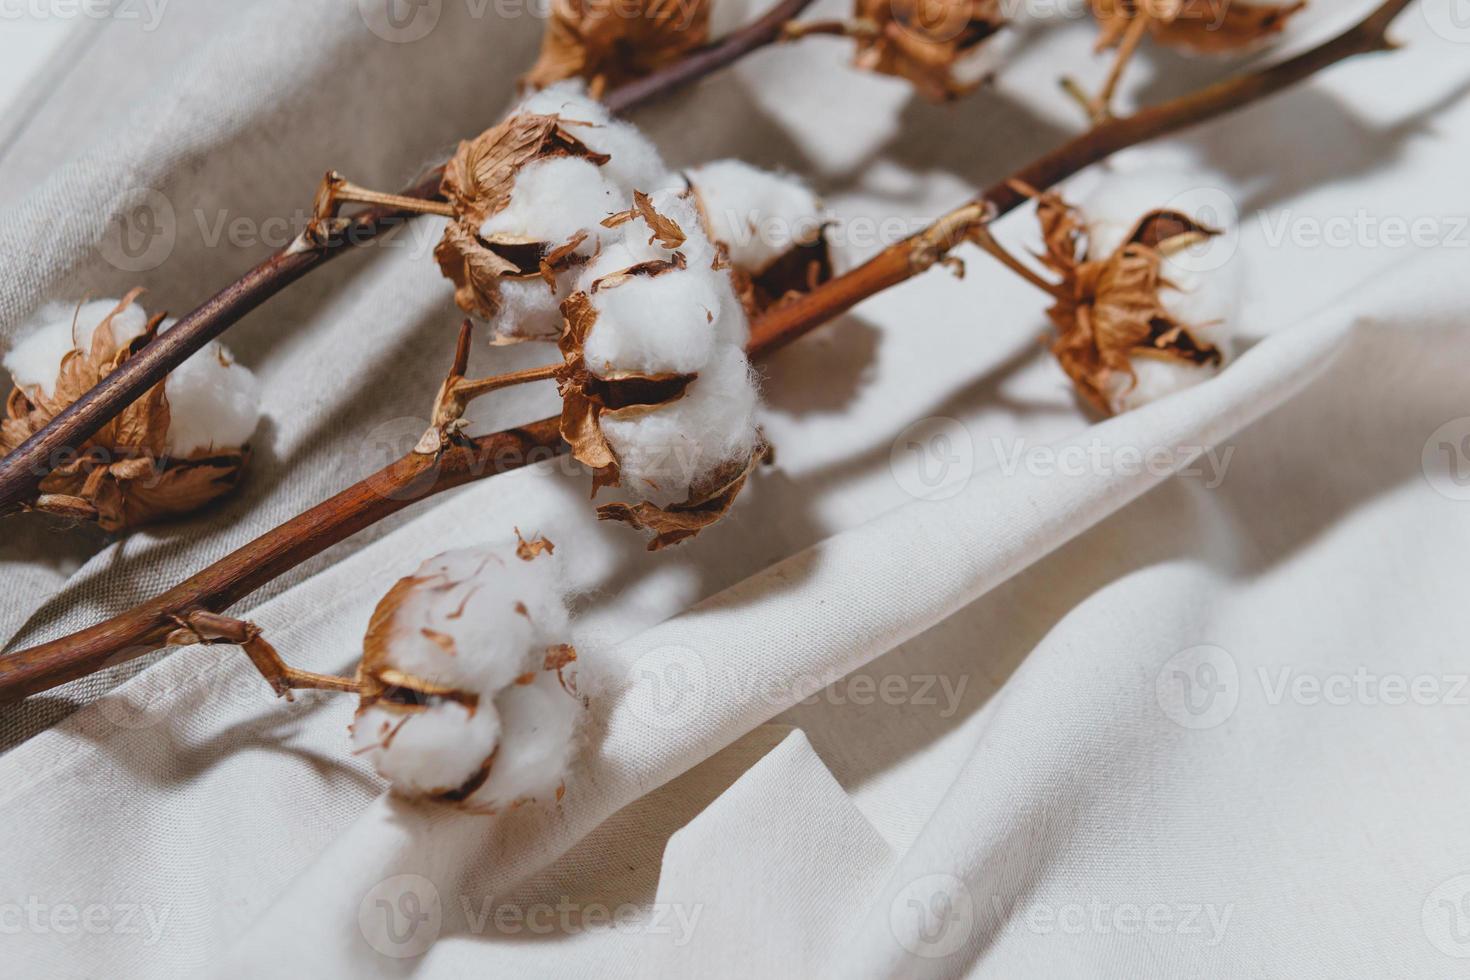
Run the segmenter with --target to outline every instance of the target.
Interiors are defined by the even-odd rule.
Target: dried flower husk
[[[856,13],[859,23],[871,24],[872,30],[858,34],[855,63],[859,68],[908,79],[924,98],[937,102],[949,101],[971,92],[984,81],[961,82],[954,73],[957,65],[1006,24],[1000,0],[857,0]]]
[[[1268,40],[1282,31],[1290,17],[1306,6],[1305,1],[1280,3],[1242,2],[1238,0],[1090,0],[1092,9],[1103,30],[1097,46],[1102,50],[1119,43],[1133,18],[1144,15],[1150,19],[1149,30],[1158,41],[1170,46],[1202,53],[1226,53],[1246,50]]]
[[[1137,381],[1131,358],[1153,357],[1201,367],[1217,367],[1224,361],[1223,351],[1196,338],[1194,330],[1207,325],[1181,323],[1168,312],[1159,292],[1172,286],[1163,273],[1164,258],[1177,250],[1221,234],[1181,212],[1161,208],[1143,215],[1113,253],[1097,259],[1085,258],[1083,221],[1077,211],[1052,192],[1037,198],[1045,248],[1041,260],[1061,277],[1058,301],[1047,311],[1059,334],[1050,348],[1082,396],[1106,414],[1113,412],[1111,379],[1122,374],[1129,379],[1129,389]]]
[[[538,60],[522,80],[525,85],[538,89],[569,78],[584,78],[594,95],[665,67],[708,41],[711,0],[554,0]]]
[[[463,141],[447,165],[440,189],[456,212],[434,253],[443,274],[454,283],[456,304],[468,314],[492,318],[500,307],[499,287],[505,279],[546,279],[551,286],[556,274],[587,260],[577,250],[583,239],[579,236],[567,242],[544,242],[503,235],[484,237],[479,232],[487,219],[507,207],[516,176],[528,163],[560,157],[574,157],[602,167],[610,157],[592,150],[568,131],[558,115],[523,113],[514,115],[472,140]]]
[[[410,674],[394,665],[394,641],[406,625],[400,621],[410,601],[424,593],[452,593],[467,582],[443,570],[435,574],[406,576],[392,586],[375,608],[363,641],[363,654],[356,677],[360,698],[353,725],[360,725],[369,711],[386,718],[375,732],[365,733],[377,740],[369,747],[389,750],[399,732],[413,717],[450,703],[460,706],[471,717],[482,711],[493,711],[497,690],[473,690]],[[406,794],[439,802],[462,804],[479,812],[494,813],[495,809],[471,804],[471,797],[484,787],[502,750],[499,736],[470,777],[453,785],[434,786],[423,792]],[[568,644],[548,644],[531,673],[518,675],[503,690],[536,683],[539,673],[551,673],[568,696],[577,696],[563,671],[578,659],[575,648]],[[552,554],[555,546],[543,537],[525,540],[517,529],[516,558],[527,563]],[[457,649],[454,636],[421,628],[423,636],[457,662],[474,652]],[[530,616],[524,604],[503,596],[471,593],[454,599],[462,604],[474,601],[507,603],[509,615]],[[527,796],[504,801],[510,810],[532,801]],[[556,789],[556,799],[561,800],[562,788]]]
[[[609,503],[598,507],[598,519],[622,522],[637,530],[647,530],[655,533],[648,546],[650,551],[657,551],[692,537],[721,520],[730,509],[754,468],[770,451],[763,443],[746,459],[732,460],[693,486],[687,501],[661,508],[649,502],[635,504]]]
[[[181,458],[169,456],[166,448],[170,413],[164,382],[159,382],[81,445],[76,454],[48,473],[40,483],[34,509],[97,522],[105,531],[116,532],[192,512],[234,489],[250,456],[248,446],[202,450]],[[116,344],[111,320],[128,308],[144,290],[135,289],[96,327],[88,350],[72,350],[63,358],[52,394],[15,387],[8,396],[5,419],[0,422],[0,454],[9,454],[151,341],[166,314],[155,314],[141,335],[127,345]]]

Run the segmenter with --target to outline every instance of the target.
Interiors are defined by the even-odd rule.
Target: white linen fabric
[[[7,974],[18,976],[1200,976],[1452,976],[1470,959],[1466,653],[1461,618],[1470,540],[1470,335],[1464,328],[1466,233],[1461,171],[1470,140],[1466,43],[1436,0],[1402,18],[1406,52],[1355,61],[1209,129],[1125,154],[1116,166],[1187,166],[1241,217],[1249,349],[1216,380],[1137,412],[1094,423],[1036,340],[1046,328],[1038,293],[970,250],[963,281],[937,271],[875,299],[763,365],[764,429],[779,453],[723,524],[677,550],[649,556],[635,533],[594,520],[585,473],[546,462],[426,502],[328,552],[240,605],[292,662],[311,670],[350,671],[371,609],[389,585],[436,551],[523,530],[552,537],[580,592],[575,630],[591,715],[562,804],[489,818],[397,801],[346,746],[351,700],[328,694],[279,703],[233,648],[185,648],[79,682],[0,713],[0,921]],[[2,124],[0,342],[40,303],[147,287],[154,308],[189,308],[272,249],[270,217],[302,213],[322,170],[389,187],[498,115],[534,50],[540,22],[491,5],[433,1],[388,31],[376,5],[173,0],[157,20],[79,21],[35,91]],[[389,246],[344,259],[284,293],[228,333],[229,346],[261,378],[268,417],[241,493],[197,519],[112,540],[26,518],[4,522],[0,631],[10,651],[114,615],[326,496],[412,444],[449,355],[458,318],[428,254],[439,224],[428,218]],[[948,108],[917,105],[901,83],[852,73],[835,39],[767,52],[638,116],[675,164],[733,156],[809,174],[834,211],[849,264],[1054,144],[1077,124],[1053,80],[1087,50],[1091,27],[1071,22],[1025,34],[998,86]],[[1150,50],[1129,86],[1153,101],[1231,70]],[[548,415],[553,393],[524,390],[477,407],[477,429]],[[527,347],[476,351],[484,371],[530,366],[554,355]],[[1296,44],[1372,6],[1354,2],[1314,12]],[[1016,247],[1036,244],[1030,217],[1013,216],[997,232]]]

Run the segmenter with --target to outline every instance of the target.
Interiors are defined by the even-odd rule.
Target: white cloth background
[[[1045,326],[1038,295],[973,252],[963,282],[937,271],[876,299],[765,364],[766,428],[779,453],[724,524],[674,552],[649,557],[634,534],[593,520],[584,477],[547,463],[437,498],[330,551],[241,605],[291,661],[316,670],[349,670],[371,607],[391,583],[436,550],[525,528],[552,536],[582,590],[577,638],[593,714],[563,805],[490,819],[401,804],[345,748],[350,701],[323,696],[279,704],[234,650],[186,648],[3,710],[0,767],[0,924],[7,973],[17,976],[962,976],[1453,976],[1470,954],[1464,555],[1470,552],[1464,321],[1470,65],[1439,0],[1402,18],[1405,53],[1354,62],[1206,131],[1128,154],[1119,166],[1188,165],[1238,205],[1249,269],[1248,352],[1215,382],[1131,415],[1093,425],[1037,341]],[[154,305],[182,312],[271,250],[250,228],[308,207],[317,176],[332,166],[371,186],[393,185],[498,114],[537,43],[539,22],[452,0],[423,39],[391,44],[367,29],[356,4],[172,0],[159,20],[77,21],[33,91],[2,122],[0,340],[38,303],[147,285]],[[437,226],[426,220],[413,241],[344,259],[274,300],[226,336],[264,383],[268,416],[242,493],[200,519],[115,541],[26,519],[4,523],[0,633],[14,650],[124,609],[369,471],[418,433],[458,320],[426,251]],[[840,217],[849,261],[873,251],[885,216],[910,228],[1059,141],[1077,122],[1054,83],[1061,70],[1100,77],[1083,22],[1026,36],[999,86],[949,108],[914,104],[901,84],[848,72],[839,41],[768,52],[638,117],[676,164],[734,154],[809,174]],[[118,269],[112,212],[142,202],[171,217],[172,247],[153,269]],[[1151,51],[1129,88],[1153,101],[1228,70]],[[486,427],[547,415],[550,392],[512,392],[480,408]],[[1301,40],[1371,6],[1320,3]],[[485,368],[539,364],[544,351],[478,351]],[[1013,216],[999,234],[1017,246],[1036,241],[1027,216]],[[1428,221],[1417,244],[1391,236],[1400,219]],[[1313,245],[1312,231],[1346,223],[1346,241]],[[1136,465],[1156,450],[1184,473]],[[246,219],[240,234],[211,237],[221,220]]]

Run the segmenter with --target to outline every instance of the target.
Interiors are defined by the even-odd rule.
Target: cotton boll
[[[476,778],[496,750],[501,738],[501,722],[493,706],[482,704],[472,708],[454,701],[440,701],[423,707],[388,704],[374,705],[361,711],[351,726],[351,741],[354,754],[364,756],[383,777],[391,781],[397,791],[409,795],[433,796],[456,792]]]
[[[764,171],[738,160],[730,159],[706,164],[691,170],[689,176],[700,197],[713,237],[727,246],[730,260],[737,266],[753,275],[758,274],[796,245],[811,240],[820,233],[823,212],[819,199],[798,179]]]
[[[676,180],[664,163],[655,146],[632,125],[613,118],[604,104],[586,95],[584,87],[580,82],[568,81],[551,86],[531,94],[519,104],[517,111],[561,117],[568,131],[594,151],[608,155],[610,159],[602,168],[607,177],[628,194],[635,189],[649,192],[672,185]]]
[[[375,766],[399,793],[484,804],[487,798],[471,791],[483,784],[517,791],[501,802],[514,802],[523,788],[559,787],[572,752],[572,735],[584,705],[566,686],[562,670],[576,655],[565,642],[569,627],[559,566],[547,541],[456,549],[431,558],[387,593],[375,611],[366,636],[359,676],[362,698],[352,732],[354,745],[371,756]]]
[[[216,342],[211,342],[173,371],[167,378],[164,388],[170,414],[165,447],[171,456],[184,457],[216,448],[233,449],[247,444],[258,424],[260,412],[259,384],[251,371],[235,362],[228,350]]]
[[[689,499],[691,486],[730,460],[750,457],[760,438],[753,418],[758,396],[744,352],[735,347],[720,347],[681,399],[651,411],[603,414],[602,430],[617,457],[623,485],[638,497],[663,508]]]
[[[16,386],[25,389],[38,388],[47,397],[53,396],[59,367],[66,354],[75,349],[89,350],[95,330],[118,305],[118,300],[98,300],[77,305],[60,303],[47,304],[30,317],[17,333],[22,338],[5,356],[2,362]],[[148,318],[142,307],[133,302],[112,319],[113,340],[120,347],[144,333]]]
[[[508,206],[488,218],[480,228],[480,236],[490,241],[499,236],[560,245],[585,230],[590,234],[578,251],[588,255],[594,251],[601,232],[600,221],[621,208],[625,195],[605,176],[603,168],[585,160],[571,157],[553,157],[528,163],[516,176]]]
[[[583,709],[581,702],[564,690],[555,672],[542,671],[529,683],[506,688],[494,700],[502,728],[500,748],[485,784],[472,795],[469,802],[473,805],[497,809],[528,801],[551,802],[558,798],[576,745],[576,728]]]

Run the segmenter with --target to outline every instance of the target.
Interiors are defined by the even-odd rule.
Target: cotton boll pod
[[[611,218],[608,224],[625,228],[623,243],[609,248],[583,274],[577,290],[562,307],[567,322],[560,342],[566,363],[560,377],[563,400],[562,433],[577,459],[594,469],[594,494],[603,486],[622,486],[637,498],[637,504],[609,504],[599,508],[600,516],[654,531],[653,550],[681,541],[718,520],[727,511],[763,449],[753,418],[756,395],[743,347],[748,328],[725,261],[699,225],[697,212],[687,196],[665,192],[654,196],[634,194],[634,207]]]
[[[749,311],[759,313],[793,294],[808,292],[831,277],[833,270],[830,248],[824,233],[825,213],[819,198],[797,178],[767,172],[733,158],[692,168],[687,174],[704,229],[724,249],[735,272],[737,286]]]
[[[538,60],[522,83],[538,88],[566,79],[585,79],[594,93],[638,79],[672,63],[708,40],[711,0],[630,0],[554,0]]]
[[[188,513],[229,492],[237,483],[250,454],[247,443],[259,420],[259,392],[254,376],[217,343],[209,343],[84,443],[76,458],[55,467],[41,482],[36,509],[97,521],[106,530],[117,531]],[[51,307],[38,314],[28,335],[3,360],[16,385],[8,398],[6,418],[0,425],[0,452],[11,452],[143,347],[156,333],[173,325],[161,315],[151,317],[134,301],[142,291],[136,289],[121,300],[86,303],[75,310]]]
[[[457,549],[432,558],[390,590],[376,608],[366,635],[358,677],[361,699],[351,732],[354,751],[367,757],[400,795],[460,803],[478,810],[496,810],[534,800],[558,799],[584,704],[572,691],[566,672],[576,653],[565,641],[569,627],[551,543],[540,538],[510,546]]]
[[[1151,179],[1144,175],[1100,186],[1083,210],[1075,209],[1051,192],[1037,198],[1045,245],[1043,261],[1062,278],[1057,302],[1048,312],[1059,333],[1051,348],[1082,396],[1110,415],[1127,410],[1209,378],[1229,359],[1237,314],[1238,284],[1232,264],[1202,272],[1181,260],[1184,250],[1230,232],[1211,227],[1184,209],[1154,206],[1139,213],[1138,193]],[[1153,200],[1178,198],[1161,189]]]
[[[493,342],[555,339],[559,318],[554,311],[568,294],[571,278],[602,246],[608,235],[599,222],[625,202],[631,179],[660,185],[669,179],[655,148],[630,126],[610,119],[606,109],[573,86],[559,86],[529,97],[503,122],[475,139],[463,142],[446,168],[441,188],[455,213],[434,253],[442,272],[456,285],[455,300],[463,311],[485,318],[491,325]]]
[[[1000,0],[856,0],[856,23],[865,29],[854,31],[857,43],[856,65],[862,69],[907,78],[922,97],[939,103],[966,95],[984,81],[985,73],[970,71],[970,63],[980,57],[983,44],[1005,24]]]
[[[1090,0],[1092,9],[1103,30],[1098,45],[1100,50],[1119,45],[1135,17],[1148,17],[1148,31],[1162,44],[1188,51],[1213,54],[1245,52],[1268,42],[1283,31],[1292,16],[1306,6],[1305,2],[1270,2],[1266,0]]]

